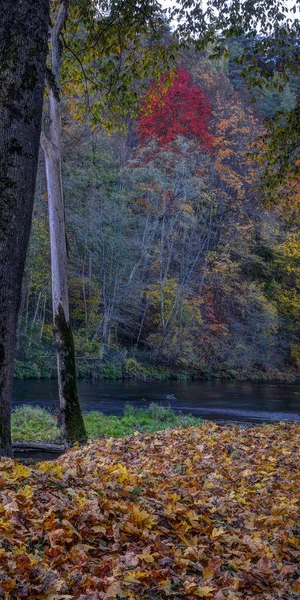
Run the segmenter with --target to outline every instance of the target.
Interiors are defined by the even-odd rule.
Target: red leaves
[[[191,76],[182,67],[177,71],[172,85],[165,92],[165,81],[168,76],[162,77],[158,89],[152,85],[145,99],[141,115],[138,126],[138,132],[141,143],[154,136],[162,147],[175,140],[180,135],[199,142],[205,150],[211,151],[213,144],[213,137],[207,132],[207,125],[211,112],[208,100],[205,98],[203,90],[192,84]]]

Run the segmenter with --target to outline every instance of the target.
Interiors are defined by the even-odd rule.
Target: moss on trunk
[[[57,346],[58,355],[59,381],[60,394],[62,395],[61,401],[60,420],[66,442],[71,445],[77,442],[83,443],[87,440],[87,436],[80,403],[77,384],[76,371],[75,351],[73,335],[71,325],[66,322],[64,310],[60,304],[58,312],[55,317],[55,326],[54,328]]]

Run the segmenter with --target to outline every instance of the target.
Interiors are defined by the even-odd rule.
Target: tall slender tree
[[[10,417],[17,320],[20,302],[22,278],[30,230],[38,156],[43,96],[49,17],[49,0],[7,0],[0,13],[0,125],[0,218],[0,454],[11,455]]]
[[[52,301],[55,339],[57,352],[58,385],[60,409],[60,424],[67,444],[71,444],[77,441],[86,441],[87,437],[80,404],[76,376],[76,365],[73,335],[70,319],[67,272],[67,256],[62,179],[62,155],[61,150],[62,136],[60,96],[60,42],[59,38],[67,17],[68,0],[61,2],[59,11],[51,31],[51,74],[48,78],[49,107],[50,127],[48,137],[43,131],[41,139],[45,157],[48,198],[51,253],[52,288]]]
[[[76,440],[85,441],[86,435],[80,405],[76,380],[76,367],[74,343],[69,310],[67,271],[67,256],[62,177],[62,146],[61,101],[64,87],[60,73],[67,67],[69,81],[73,72],[76,89],[85,93],[87,102],[81,102],[85,111],[88,107],[94,121],[100,122],[112,129],[120,126],[120,117],[137,110],[138,93],[133,86],[134,80],[159,70],[159,61],[165,62],[167,55],[164,42],[151,46],[150,42],[161,40],[163,32],[159,4],[152,0],[128,4],[120,1],[98,2],[91,0],[83,4],[61,0],[59,4],[54,3],[54,23],[51,31],[50,66],[47,82],[48,86],[50,127],[47,136],[43,131],[42,144],[45,156],[49,211],[52,273],[52,296],[54,328],[56,342],[61,426],[67,444],[73,444]],[[60,52],[64,45],[66,52],[64,58]],[[142,39],[147,33],[148,39]],[[94,96],[90,103],[90,94]]]

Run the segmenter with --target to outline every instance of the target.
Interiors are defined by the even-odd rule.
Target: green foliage
[[[122,379],[122,364],[116,361],[112,361],[114,362],[104,364],[101,368],[101,373],[103,378],[106,379],[111,380],[115,380]]]
[[[98,359],[100,352],[100,345],[99,340],[94,338],[90,339],[86,334],[85,330],[80,329],[75,332],[74,337],[74,341],[76,350],[76,354],[82,358],[91,358]]]
[[[170,380],[177,381],[188,381],[191,377],[191,372],[189,371],[183,372],[179,371],[175,371],[169,368],[159,365],[155,365],[147,364],[146,360],[144,359],[143,369],[143,373],[146,380],[161,381],[166,381]]]
[[[289,110],[281,111],[272,119],[267,123],[267,132],[261,137],[260,141],[263,145],[264,151],[263,157],[264,161],[261,160],[261,155],[258,151],[257,160],[264,165],[264,171],[262,181],[262,186],[267,198],[269,204],[273,202],[274,191],[281,184],[293,176],[300,176],[299,151],[300,117],[300,101],[298,97],[296,106]],[[260,143],[257,148],[261,150]]]
[[[129,378],[127,379],[136,378],[140,378],[144,376],[144,371],[142,365],[141,365],[133,358],[128,358],[125,362],[124,366],[123,373],[124,378]]]
[[[90,412],[85,415],[85,421],[87,430],[89,437],[96,438],[106,436],[114,436],[118,437],[132,434],[136,431],[143,432],[153,432],[163,430],[169,427],[187,427],[201,424],[201,420],[190,415],[186,415],[175,414],[170,408],[166,408],[151,402],[148,409],[136,409],[129,404],[125,407],[123,416],[106,416],[98,412]]]
[[[33,407],[28,405],[24,405],[16,408],[12,413],[12,437],[13,441],[55,441],[61,438],[60,431],[57,426],[57,419],[48,411],[37,406]]]
[[[14,378],[19,380],[30,379],[40,378],[41,376],[41,372],[39,368],[36,364],[24,362],[19,360],[15,360],[14,374]]]
[[[62,72],[62,85],[65,95],[69,96],[72,113],[78,119],[86,118],[87,111],[97,128],[100,122],[109,132],[125,128],[125,119],[137,115],[139,111],[139,100],[148,77],[159,76],[163,68],[174,62],[174,52],[178,46],[175,39],[165,37],[166,23],[159,3],[154,0],[141,4],[137,2],[98,2],[91,0],[87,2],[70,2],[69,16],[64,33],[64,56]],[[75,85],[77,95],[86,100],[80,104],[73,102]]]
[[[169,427],[187,427],[201,424],[201,419],[188,415],[175,414],[170,408],[165,408],[152,402],[147,409],[136,409],[130,405],[126,405],[123,416],[107,415],[97,411],[92,411],[84,415],[84,420],[87,433],[89,438],[99,438],[108,436],[121,437],[127,435],[132,435],[135,431],[144,432],[153,432],[163,430]],[[15,409],[12,414],[12,433],[13,441],[56,441],[60,439],[60,431],[57,427],[57,419],[45,409],[38,407],[33,407],[24,405]]]
[[[209,63],[207,57],[190,54],[181,57],[183,64],[191,73],[194,83],[203,88],[212,108],[211,133],[216,140],[212,157],[185,137],[179,137],[163,149],[153,140],[145,147],[138,146],[134,125],[129,119],[128,135],[96,133],[87,119],[84,126],[73,120],[67,105],[65,109],[65,137],[67,148],[64,163],[64,185],[70,265],[70,301],[79,376],[92,379],[188,380],[194,378],[252,378],[289,377],[299,363],[299,179],[276,190],[277,208],[268,209],[262,205],[257,184],[260,173],[260,167],[251,161],[249,150],[256,136],[262,133],[261,108],[265,101],[265,113],[274,114],[285,105],[289,111],[294,101],[296,74],[279,94],[270,91],[253,106],[238,71],[233,71],[232,59]],[[55,374],[55,349],[53,345],[51,304],[49,285],[49,256],[44,183],[41,175],[23,296],[16,376],[26,377]],[[240,39],[234,48],[237,56],[240,52]]]

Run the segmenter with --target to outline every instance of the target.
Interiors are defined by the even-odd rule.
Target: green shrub
[[[17,360],[15,360],[14,371],[14,377],[17,379],[22,380],[26,379],[39,378],[41,377],[41,373],[39,367],[34,363],[29,363]]]
[[[123,372],[124,378],[138,378],[143,376],[144,372],[142,366],[133,358],[128,358],[125,362]]]
[[[133,434],[137,431],[142,433],[159,431],[171,427],[187,427],[201,424],[201,420],[190,415],[175,414],[170,407],[164,407],[152,402],[146,409],[137,409],[128,404],[124,407],[124,416],[114,415],[105,415],[98,411],[93,411],[85,414],[84,419],[88,435],[88,437],[95,439],[103,437],[120,437]],[[48,411],[42,408],[23,405],[23,406],[16,408],[12,415],[12,436],[14,441],[57,441],[60,437],[60,431],[57,427],[57,422],[55,417]]]
[[[91,371],[93,370],[87,362],[83,361],[77,361],[76,366],[77,377],[83,379],[91,379]]]
[[[23,405],[16,408],[12,413],[12,437],[13,441],[50,441],[58,440],[61,436],[59,428],[57,426],[57,419],[47,410],[37,406],[33,407],[28,405]]]
[[[102,375],[104,379],[113,380],[123,379],[122,378],[122,374],[123,376],[122,369],[122,365],[118,363],[112,363],[110,364],[105,364],[102,369]]]

